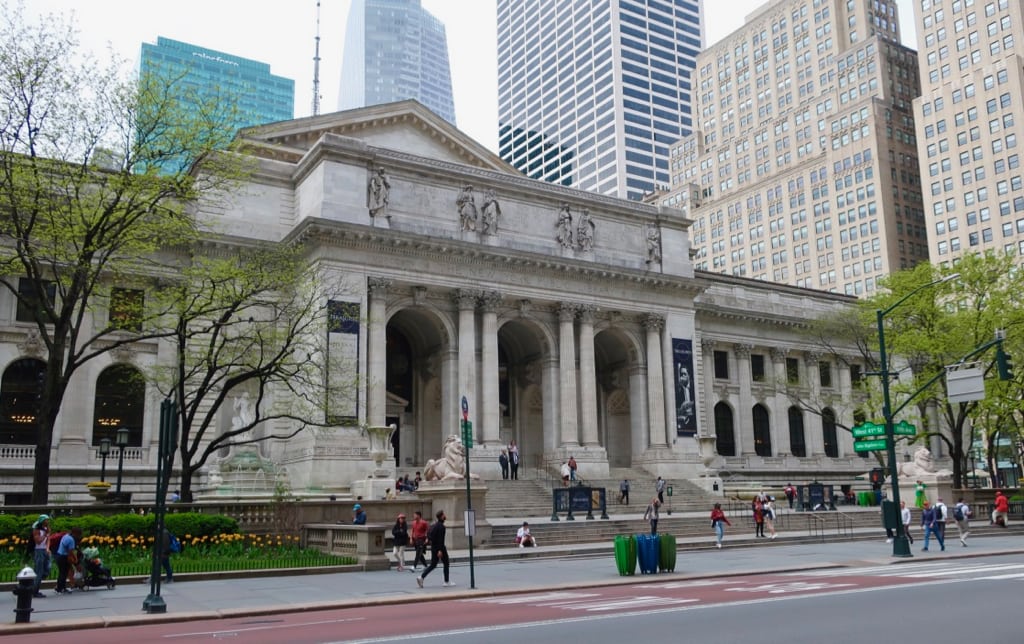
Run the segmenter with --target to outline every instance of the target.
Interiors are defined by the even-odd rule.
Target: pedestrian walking
[[[935,511],[931,506],[928,501],[925,501],[922,513],[922,519],[921,523],[925,536],[922,551],[929,551],[929,543],[931,535],[935,535],[940,545],[940,549],[944,551],[944,541],[938,530],[937,522],[935,520]]]
[[[562,461],[560,468],[560,474],[562,481],[564,487],[568,487],[570,479],[571,473],[568,463],[566,461]]]
[[[724,533],[724,525],[731,525],[721,508],[721,503],[715,503],[711,513],[711,523],[716,536],[716,547],[720,549],[722,548]]]
[[[966,539],[969,534],[969,520],[972,516],[972,512],[968,504],[964,501],[963,497],[958,499],[953,511],[953,518],[957,524],[959,540],[964,548],[967,546]]]
[[[768,538],[773,541],[777,535],[774,525],[775,513],[775,497],[768,497],[768,502],[763,506],[764,522],[769,534]]]
[[[656,535],[659,517],[659,510],[661,503],[658,498],[654,498],[648,506],[643,516],[644,520],[649,521],[651,529],[651,535]]]
[[[994,502],[994,508],[992,514],[992,524],[1007,528],[1009,505],[1008,499],[1001,490],[997,490]]]
[[[48,577],[51,571],[52,561],[51,553],[49,549],[50,525],[50,517],[42,513],[32,525],[32,539],[34,544],[33,553],[33,569],[36,575],[33,585],[35,598],[44,598],[45,596],[40,590],[41,582]]]
[[[509,480],[509,461],[507,449],[503,448],[499,456],[499,463],[501,470],[503,480]]]
[[[619,500],[620,504],[629,504],[629,500],[630,484],[628,479],[624,479],[619,485],[620,495]]]
[[[941,536],[943,544],[945,539],[945,530],[948,511],[948,507],[944,504],[943,500],[940,496],[933,506],[934,516],[934,520],[938,534]]]
[[[429,530],[427,538],[431,549],[431,564],[416,579],[418,587],[423,588],[425,579],[436,567],[439,563],[443,564],[443,573],[444,579],[443,586],[450,587],[456,585],[450,581],[450,561],[448,552],[445,544],[446,532],[445,524],[446,516],[443,510],[439,510],[436,514],[436,520]]]
[[[753,514],[755,525],[755,537],[764,537],[764,507],[761,501],[755,498],[753,506]]]
[[[518,473],[520,461],[520,454],[518,446],[514,439],[510,441],[508,449],[508,455],[510,467],[510,476],[512,480],[518,480]]]
[[[405,550],[410,541],[409,532],[405,514],[398,514],[396,521],[392,529],[393,543],[393,549],[392,556],[395,560],[397,564],[397,571],[401,572],[405,570],[404,562],[405,560]]]
[[[75,552],[78,543],[81,539],[82,533],[81,527],[74,527],[60,539],[57,551],[54,556],[57,565],[58,571],[56,586],[56,594],[68,594],[72,592],[67,586],[68,576],[72,565],[77,564]]]
[[[429,529],[429,523],[424,520],[420,511],[414,511],[414,519],[411,528],[411,538],[415,551],[414,564],[412,570],[413,573],[417,573],[421,570],[420,565],[424,570],[428,565],[425,556],[427,544],[427,537]]]
[[[170,558],[172,551],[172,543],[177,543],[178,550],[180,553],[180,544],[165,525],[161,534],[161,546],[160,567],[166,575],[165,583],[169,584],[173,583],[173,569]]]
[[[666,485],[666,481],[660,476],[658,476],[655,484],[655,488],[659,502],[664,505],[664,493]]]
[[[570,481],[576,482],[577,478],[577,472],[578,466],[574,456],[570,455],[570,457],[567,463],[570,471]]]
[[[912,518],[911,517],[911,510],[906,505],[905,501],[900,501],[901,509],[901,521],[903,525],[904,533],[908,539],[909,543],[913,544],[914,540],[910,531]]]
[[[788,503],[789,509],[793,510],[796,493],[795,489],[791,483],[787,483],[784,489],[784,493]]]

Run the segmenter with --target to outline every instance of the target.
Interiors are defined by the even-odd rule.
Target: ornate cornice
[[[660,314],[652,313],[648,313],[643,316],[641,320],[643,326],[647,331],[652,332],[650,331],[659,332],[664,328],[665,322],[665,316]]]

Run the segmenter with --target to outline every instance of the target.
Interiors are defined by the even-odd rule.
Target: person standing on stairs
[[[518,480],[518,473],[520,461],[520,455],[516,440],[512,439],[508,447],[508,455],[510,467],[510,475],[512,480]]]

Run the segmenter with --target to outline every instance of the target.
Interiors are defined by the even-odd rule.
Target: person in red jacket
[[[414,512],[414,520],[410,527],[410,537],[415,550],[414,564],[411,572],[416,573],[420,571],[420,564],[425,569],[428,565],[425,556],[427,541],[427,534],[429,527],[429,523],[424,520],[420,511]]]
[[[1008,514],[1009,510],[1009,504],[1008,499],[1001,490],[997,490],[994,505],[994,509],[992,513],[992,524],[1007,527]]]
[[[722,548],[722,542],[724,534],[724,525],[731,525],[721,508],[721,503],[715,503],[711,515],[712,526],[716,534],[716,545],[719,549]]]

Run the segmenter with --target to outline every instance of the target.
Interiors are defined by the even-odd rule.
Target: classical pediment
[[[519,174],[515,169],[485,147],[456,128],[417,101],[409,100],[279,122],[241,130],[238,137],[247,143],[246,148],[255,155],[296,163],[327,133],[358,140],[370,147],[382,148],[421,157],[461,164],[511,174]]]

